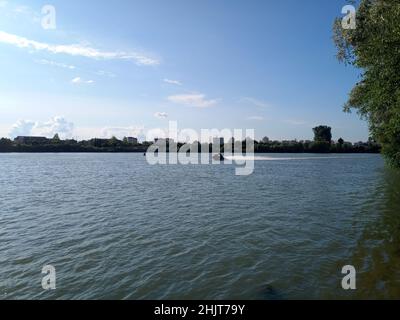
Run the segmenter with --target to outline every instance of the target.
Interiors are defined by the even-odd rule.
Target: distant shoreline
[[[77,141],[75,140],[62,140],[56,135],[52,140],[45,137],[19,136],[13,140],[5,138],[0,139],[0,153],[146,153],[150,146],[158,148],[159,152],[169,152],[169,150],[179,151],[183,146],[187,152],[200,153],[213,153],[217,152],[224,153],[224,150],[233,149],[237,152],[245,153],[249,143],[247,140],[234,142],[233,138],[230,142],[225,143],[219,138],[217,146],[213,143],[203,143],[195,142],[189,145],[169,139],[157,139],[153,142],[144,142],[140,143],[137,138],[131,137],[127,137],[120,141],[114,137],[110,139],[100,139],[94,138],[90,140]],[[252,148],[255,154],[265,153],[334,154],[364,153],[377,154],[381,152],[381,146],[373,140],[366,142],[351,143],[340,139],[336,142],[331,140],[330,136],[325,138],[316,136],[315,141],[299,141],[295,140],[289,141],[270,141],[267,137],[260,141],[252,140]]]
[[[129,154],[143,154],[147,153],[146,150],[142,151],[122,151],[118,150],[110,151],[102,150],[90,151],[86,150],[74,151],[37,151],[31,150],[33,151],[0,151],[0,154],[75,154],[102,154],[100,153],[107,154],[121,154],[125,153]],[[306,151],[302,152],[286,151],[270,151],[266,152],[258,151],[253,154],[332,154],[381,154],[381,152],[365,151],[338,152],[324,152]],[[201,154],[205,153],[212,154],[212,152],[198,152],[197,154]]]

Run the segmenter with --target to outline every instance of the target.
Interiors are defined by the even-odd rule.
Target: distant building
[[[19,136],[14,139],[14,141],[18,144],[32,145],[39,144],[43,144],[48,142],[49,140],[48,138],[44,137],[26,136]]]
[[[130,144],[138,144],[138,139],[134,137],[127,137],[127,142]]]

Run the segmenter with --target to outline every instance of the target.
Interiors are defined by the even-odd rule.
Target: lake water
[[[235,176],[233,165],[185,165],[149,166],[142,154],[0,154],[0,299],[305,299],[400,298],[400,175],[386,167],[380,155],[258,155],[253,176]],[[355,265],[357,272],[357,291],[344,291],[341,287],[343,265]],[[42,267],[49,264],[56,268],[57,290],[45,291],[41,288]]]

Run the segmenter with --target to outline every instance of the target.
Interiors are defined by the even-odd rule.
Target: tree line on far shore
[[[266,137],[260,141],[255,143],[255,152],[258,153],[380,153],[381,149],[380,145],[377,142],[370,138],[367,142],[360,142],[356,143],[346,142],[343,138],[339,138],[335,143],[332,139],[332,131],[330,126],[320,126],[313,128],[314,136],[314,141],[305,140],[297,141],[298,140],[290,141],[271,141]]]
[[[79,141],[71,139],[63,140],[62,141],[57,134],[51,139],[30,137],[22,137],[26,139],[18,139],[12,140],[5,138],[0,139],[0,152],[36,152],[40,153],[63,152],[136,152],[145,153],[148,148],[156,142],[146,142],[138,143],[136,139],[132,140],[125,138],[121,141],[115,137],[108,139],[94,139]],[[331,128],[327,126],[319,126],[313,129],[314,133],[314,141],[309,140],[273,141],[266,137],[258,141],[254,141],[254,152],[257,153],[379,153],[381,149],[380,145],[371,138],[366,142],[351,143],[345,141],[341,138],[336,141],[332,141],[332,135]],[[208,150],[208,152],[213,152],[213,145],[206,143],[205,145],[198,142],[193,142],[191,150],[195,152],[202,152],[202,150]],[[232,143],[232,140],[220,146],[222,153],[229,142]],[[242,143],[243,152],[246,150],[246,139]],[[178,150],[185,144],[177,142],[177,148]],[[172,140],[167,140],[167,152]]]

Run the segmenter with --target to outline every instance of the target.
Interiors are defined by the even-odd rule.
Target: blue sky
[[[342,107],[351,88],[357,80],[359,71],[337,63],[332,37],[332,24],[335,17],[340,15],[346,1],[324,0],[284,0],[280,1],[208,0],[84,1],[70,0],[24,1],[0,0],[0,136],[13,136],[19,134],[39,134],[49,136],[57,132],[66,137],[78,138],[139,135],[152,128],[167,128],[169,120],[177,120],[179,128],[219,128],[254,128],[258,139],[266,135],[272,139],[312,139],[312,127],[319,124],[332,125],[334,138],[342,137],[349,141],[367,140],[368,134],[367,125],[354,114],[350,115],[342,112]],[[56,29],[44,29],[41,22],[43,17],[41,10],[45,4],[53,5],[56,10]]]

